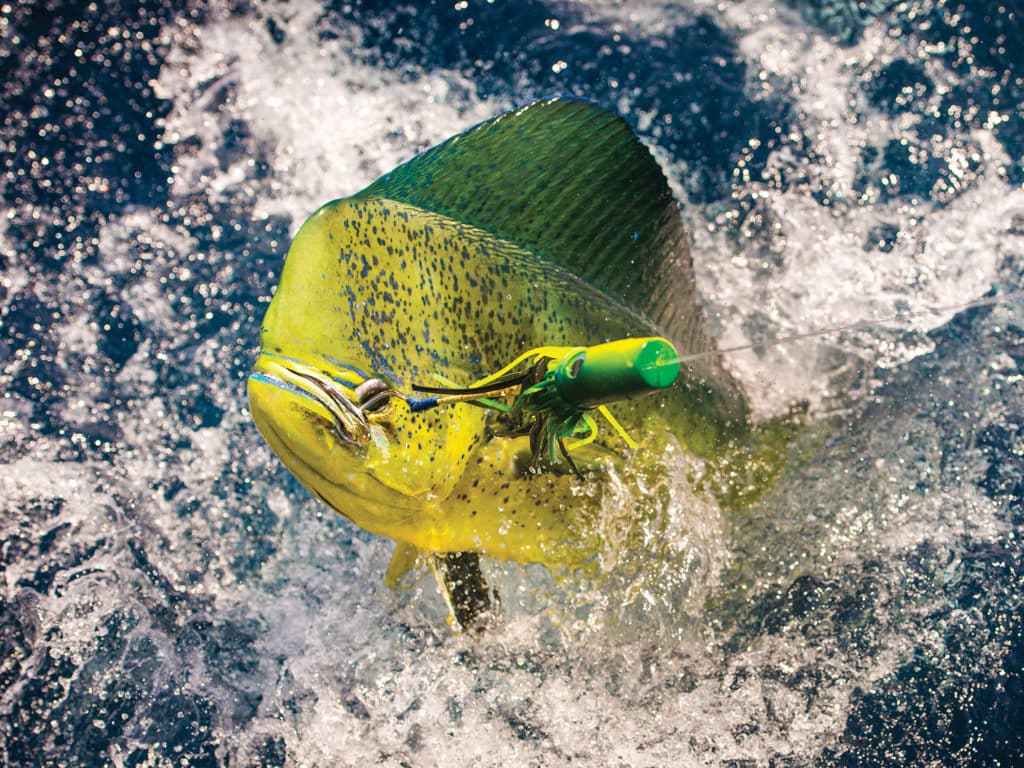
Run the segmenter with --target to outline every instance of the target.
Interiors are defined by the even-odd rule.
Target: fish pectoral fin
[[[429,554],[429,562],[444,600],[449,610],[449,622],[454,621],[462,631],[479,631],[485,629],[492,608],[497,607],[498,597],[496,592],[489,589],[480,567],[480,555],[474,552],[451,552]]]
[[[385,586],[391,589],[396,588],[400,580],[415,566],[421,551],[413,545],[401,542],[396,542],[396,546],[391,559],[384,578]]]

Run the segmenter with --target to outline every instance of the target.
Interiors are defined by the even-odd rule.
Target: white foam
[[[277,20],[286,37],[286,45],[275,45],[259,17],[222,17],[199,28],[171,52],[158,80],[158,93],[175,98],[175,108],[166,120],[165,140],[177,143],[194,136],[202,144],[196,153],[178,158],[173,192],[178,195],[227,189],[248,183],[254,158],[244,156],[225,169],[220,169],[215,154],[231,116],[241,115],[274,171],[270,185],[250,185],[258,198],[257,215],[287,214],[295,227],[324,202],[354,193],[391,168],[462,129],[496,114],[506,105],[465,97],[473,88],[456,72],[434,71],[419,77],[403,78],[355,61],[349,51],[357,45],[355,34],[336,28],[337,40],[319,39],[317,21],[323,9],[314,4],[268,4],[262,9]],[[227,106],[220,106],[222,88],[229,89]]]
[[[1006,156],[990,131],[974,131],[969,138],[980,150],[984,170],[975,183],[945,208],[906,198],[860,205],[855,187],[860,148],[881,145],[906,130],[908,117],[888,119],[855,95],[865,62],[884,61],[905,55],[901,43],[887,36],[881,26],[868,29],[856,47],[840,49],[812,28],[770,22],[775,13],[764,13],[757,3],[734,5],[729,15],[740,28],[739,45],[755,68],[769,74],[762,82],[784,82],[784,97],[797,99],[802,129],[824,162],[816,165],[791,160],[788,146],[777,150],[770,162],[819,180],[837,202],[823,207],[812,196],[814,184],[781,191],[754,179],[743,190],[755,194],[774,227],[766,247],[764,238],[732,240],[725,229],[705,224],[699,213],[690,216],[699,286],[709,306],[722,348],[764,341],[770,348],[756,353],[736,353],[727,362],[750,393],[756,414],[765,416],[783,412],[793,401],[808,400],[819,409],[834,387],[836,351],[864,360],[870,366],[898,365],[931,348],[919,336],[893,344],[887,338],[938,327],[948,321],[954,311],[930,312],[931,308],[958,305],[978,298],[990,289],[1005,252],[1021,248],[1020,236],[1007,231],[1012,214],[1024,208],[1024,191],[1008,187],[997,171]],[[859,322],[909,315],[909,319],[863,333],[827,336],[771,349],[772,339]],[[891,252],[864,248],[873,226],[898,222],[900,233]],[[945,145],[954,166],[963,148],[948,141]]]

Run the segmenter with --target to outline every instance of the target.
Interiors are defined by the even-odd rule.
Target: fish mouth
[[[261,352],[249,379],[268,384],[308,399],[328,415],[335,437],[342,443],[354,446],[364,446],[370,442],[370,423],[364,410],[354,399],[354,389],[361,381],[340,380],[302,361],[265,352]]]
[[[300,482],[324,504],[369,531],[394,538],[397,532],[416,527],[412,522],[424,503],[405,488],[405,465],[400,463],[401,452],[391,446],[389,427],[393,409],[371,398],[360,403],[367,379],[361,371],[327,359],[317,360],[318,365],[262,350],[248,379],[248,398],[252,418],[269,447]]]

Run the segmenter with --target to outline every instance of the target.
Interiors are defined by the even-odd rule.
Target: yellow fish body
[[[248,385],[251,414],[271,448],[313,494],[358,525],[399,543],[389,576],[398,576],[416,554],[478,553],[497,558],[571,568],[589,563],[602,545],[593,521],[601,505],[606,469],[624,461],[614,434],[577,453],[588,482],[556,466],[533,472],[528,439],[500,428],[493,413],[462,402],[414,413],[400,397],[371,397],[384,391],[411,392],[415,383],[467,385],[498,370],[529,348],[589,346],[619,338],[664,335],[685,355],[711,349],[697,305],[690,260],[676,205],[658,166],[622,120],[588,102],[555,98],[494,118],[420,155],[356,195],[326,204],[305,222],[289,248],[278,287],[262,324],[259,355]],[[622,423],[655,449],[674,439],[697,455],[709,455],[746,425],[746,408],[738,389],[713,363],[687,367],[671,390],[615,408]]]

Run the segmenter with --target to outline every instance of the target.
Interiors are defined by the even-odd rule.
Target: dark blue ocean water
[[[7,3],[0,6],[0,563],[0,754],[5,765],[706,765],[761,766],[1024,765],[1024,310],[1017,300],[847,334],[784,354],[770,344],[791,332],[1017,291],[1024,275],[1024,9],[1018,3],[950,2],[589,4],[469,0],[461,3]],[[740,517],[705,512],[678,536],[679,582],[632,575],[603,591],[555,583],[542,572],[492,565],[507,597],[508,622],[483,641],[451,635],[430,582],[393,594],[380,585],[390,546],[320,508],[265,449],[245,410],[244,382],[289,236],[320,201],[353,192],[413,153],[504,108],[554,93],[584,95],[624,115],[654,149],[682,199],[710,324],[725,344],[763,345],[734,368],[762,414],[807,402],[815,437],[771,493]],[[608,618],[589,627],[572,624],[581,614]]]

